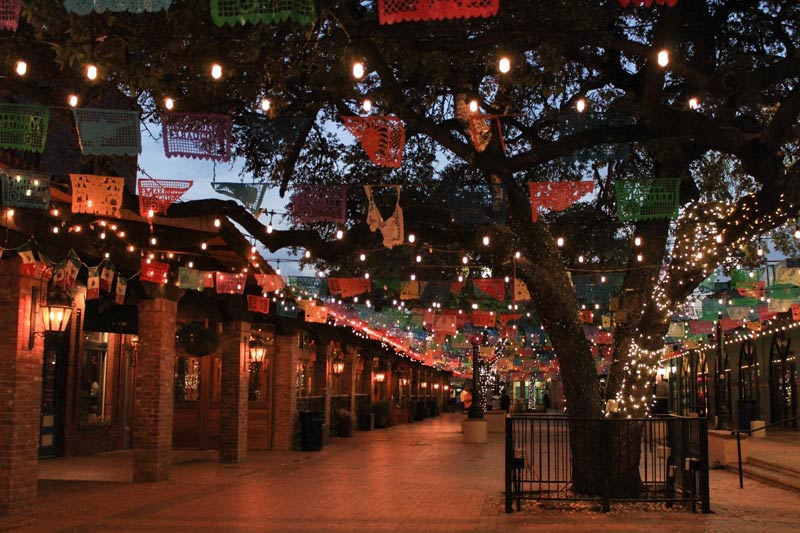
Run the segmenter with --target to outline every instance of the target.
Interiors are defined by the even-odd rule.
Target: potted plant
[[[382,401],[375,403],[372,407],[372,411],[375,416],[375,428],[385,428],[389,426],[390,406],[389,401]]]

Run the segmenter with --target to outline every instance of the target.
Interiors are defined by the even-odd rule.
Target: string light
[[[344,234],[343,230],[340,229],[336,231],[336,239],[338,240],[342,240],[344,236]]]
[[[365,68],[363,62],[355,62],[352,67],[352,74],[355,79],[359,80],[363,78],[365,74]]]
[[[98,70],[96,66],[94,65],[88,65],[86,71],[86,77],[90,80],[94,80],[97,78],[98,74]]]
[[[16,62],[15,70],[16,74],[20,76],[22,76],[26,75],[28,68],[27,64],[24,60],[20,60]]]
[[[221,223],[220,219],[216,218],[213,223],[215,228],[219,228],[221,227]]]
[[[174,107],[174,99],[170,97],[166,97],[164,100],[164,105],[167,110],[172,110]]]
[[[364,99],[362,106],[363,111],[368,112],[370,112],[372,108],[372,103],[370,99]]]
[[[271,107],[271,101],[267,98],[263,98],[261,101],[260,106],[262,111],[265,112],[269,111]]]
[[[581,113],[585,111],[586,107],[586,103],[585,99],[581,98],[576,101],[576,110]]]
[[[484,236],[482,240],[484,246],[489,246],[490,242],[490,237],[488,236]]]
[[[362,253],[359,257],[360,261],[362,261],[362,262],[366,260],[366,255]]]
[[[73,94],[72,94],[68,96],[68,103],[70,107],[75,107],[79,104],[79,99],[77,95]]]
[[[668,51],[664,50],[662,50],[658,52],[657,59],[658,65],[662,67],[666,67],[669,63],[669,55]]]
[[[211,70],[211,75],[213,79],[218,80],[222,77],[222,66],[216,63],[212,65]]]
[[[699,101],[697,98],[693,97],[691,98],[690,98],[688,103],[690,110],[694,110],[698,109],[699,105]]]
[[[565,243],[565,241],[563,237],[558,237],[556,243],[558,247],[563,247]]]
[[[413,244],[416,240],[416,238],[414,234],[413,233],[408,235],[408,241]]]
[[[501,73],[506,74],[511,71],[511,62],[509,58],[504,56],[505,57],[501,57],[498,63],[498,69]]]
[[[473,99],[469,103],[469,111],[473,113],[477,113],[479,109],[479,106],[478,101]]]

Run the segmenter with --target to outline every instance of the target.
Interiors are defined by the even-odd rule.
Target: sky
[[[186,200],[197,200],[207,198],[218,198],[230,200],[228,196],[220,195],[214,191],[211,184],[214,179],[218,182],[241,182],[242,162],[234,160],[227,163],[216,163],[211,161],[176,157],[170,158],[166,157],[161,139],[154,139],[151,135],[155,131],[142,131],[142,152],[139,158],[139,167],[155,179],[190,180],[194,182],[193,186],[181,199]],[[259,245],[259,251],[273,268],[278,267],[277,259],[281,259],[280,265],[281,275],[313,275],[313,273],[300,271],[297,261],[285,261],[290,257],[288,249],[272,253]],[[262,205],[262,209],[285,213],[287,198],[282,199],[278,196],[277,187],[267,191]],[[289,229],[289,225],[276,215],[273,219],[273,226],[277,229]],[[259,220],[266,225],[269,219],[262,214]]]

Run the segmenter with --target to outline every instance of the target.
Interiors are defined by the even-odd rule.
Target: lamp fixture
[[[267,346],[261,338],[256,336],[251,336],[248,343],[249,355],[251,366],[256,365],[263,363],[267,350]]]
[[[60,297],[55,297],[55,301],[50,301],[46,298],[40,297],[40,289],[34,286],[31,291],[30,324],[30,330],[28,347],[29,351],[33,349],[36,335],[43,335],[47,333],[61,333],[65,331],[72,314],[72,300],[63,293],[55,293]],[[37,308],[41,310],[44,327],[44,331],[39,332],[35,331]]]
[[[381,383],[385,381],[386,376],[385,372],[381,371],[378,371],[374,376],[374,380],[379,383]]]
[[[343,356],[341,352],[337,352],[337,353],[334,357],[332,364],[332,368],[333,374],[337,376],[341,375],[344,371],[345,367],[345,361]]]

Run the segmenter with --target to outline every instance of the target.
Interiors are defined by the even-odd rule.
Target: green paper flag
[[[81,149],[84,154],[91,155],[124,155],[136,157],[141,152],[141,138],[139,114],[137,111],[132,111],[109,109],[73,109],[73,115],[78,131]]]
[[[251,23],[261,23],[265,24],[278,23],[291,20],[299,24],[306,25],[311,23],[317,18],[313,0],[272,0],[268,2],[242,2],[238,0],[211,0],[210,4],[212,19],[217,26]]]
[[[48,209],[50,202],[50,182],[48,174],[23,170],[0,169],[0,185],[2,189],[2,203],[6,206],[39,209]]]
[[[675,219],[678,215],[680,178],[673,179],[656,179],[622,180],[615,182],[615,187],[617,202],[617,212],[619,220],[625,222],[663,218]]]
[[[212,182],[212,187],[216,192],[239,200],[249,211],[254,213],[258,211],[263,200],[267,187],[267,183],[258,183],[246,184],[244,183]]]
[[[44,151],[49,121],[49,108],[40,106],[20,104],[12,104],[0,103],[0,148],[5,149],[31,151],[40,153]]]
[[[203,291],[205,287],[205,278],[203,272],[195,269],[180,267],[178,274],[178,287],[191,290],[199,291]]]

